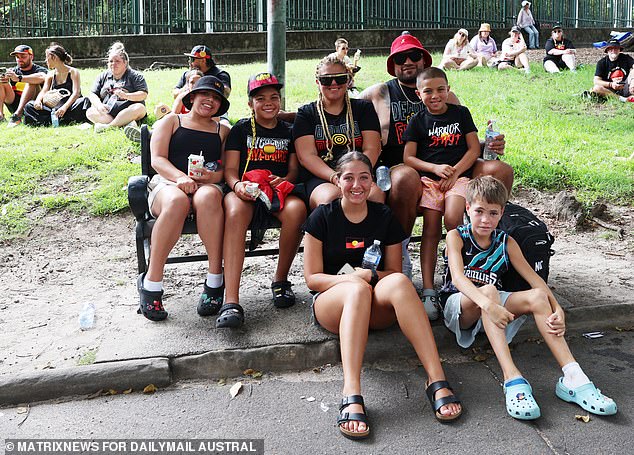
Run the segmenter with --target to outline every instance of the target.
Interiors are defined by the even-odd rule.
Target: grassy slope
[[[600,198],[617,203],[632,204],[634,197],[634,162],[620,160],[615,157],[628,157],[634,150],[634,105],[615,102],[599,105],[586,102],[576,95],[591,84],[594,68],[586,67],[574,74],[547,75],[535,62],[531,77],[515,70],[504,74],[479,68],[465,73],[449,72],[450,84],[463,103],[470,108],[477,126],[483,128],[488,118],[497,118],[507,139],[507,161],[515,168],[518,184],[543,190],[575,189],[584,201]],[[42,213],[35,208],[50,209],[64,207],[100,215],[115,212],[127,206],[125,187],[128,176],[137,174],[139,166],[130,163],[128,158],[137,152],[137,146],[127,141],[119,129],[98,135],[72,127],[28,129],[24,127],[9,129],[0,125],[0,239],[12,237],[28,229],[30,213]],[[313,77],[315,60],[287,61],[286,108],[292,110],[315,98],[317,91]],[[245,91],[248,75],[265,70],[266,63],[226,66],[233,78],[230,115],[232,122],[248,115]],[[166,70],[144,73],[150,88],[149,113],[158,101],[169,102],[171,89],[183,70]],[[384,57],[367,57],[362,60],[362,70],[357,76],[357,87],[362,88],[387,79]],[[83,92],[87,93],[99,70],[82,70]]]

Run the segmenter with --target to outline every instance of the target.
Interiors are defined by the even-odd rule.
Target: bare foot
[[[352,420],[351,421],[342,423],[340,427],[350,432],[359,433],[365,432],[367,429],[366,423],[358,421]],[[348,413],[352,414],[355,413],[364,414],[363,407],[359,404],[349,404],[343,411],[343,413]]]

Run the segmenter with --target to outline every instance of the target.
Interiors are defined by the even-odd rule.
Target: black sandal
[[[148,319],[154,321],[161,321],[167,318],[168,314],[164,309],[162,302],[163,291],[152,292],[146,290],[143,286],[143,282],[145,275],[145,273],[138,275],[137,283],[137,287],[139,294],[139,309],[137,310],[137,314],[141,314]]]
[[[220,314],[216,321],[216,328],[238,328],[243,325],[244,321],[244,313],[242,308],[239,304],[235,303],[228,303],[221,306],[220,310]]]
[[[354,440],[366,439],[370,433],[370,428],[368,423],[367,412],[364,403],[363,397],[360,395],[352,395],[343,398],[339,410],[339,416],[337,420],[337,424],[341,433],[347,438]],[[342,424],[350,421],[358,421],[366,424],[366,430],[361,432],[352,432],[342,428]],[[353,404],[361,404],[364,414],[358,413],[354,413],[344,412],[344,409]]]
[[[204,289],[199,299],[197,307],[197,313],[201,316],[211,316],[218,313],[223,304],[224,285],[217,288],[209,287],[205,282],[203,283]]]
[[[274,282],[271,285],[273,296],[273,303],[276,308],[287,308],[293,306],[295,303],[295,295],[291,288],[292,284],[287,280],[282,281]]]
[[[460,400],[453,394],[453,390],[447,381],[443,380],[444,381],[437,381],[430,384],[426,387],[426,394],[434,411],[436,419],[442,422],[448,422],[456,419],[462,414],[462,406]],[[440,407],[451,403],[456,403],[461,405],[460,410],[457,414],[446,416],[440,413]],[[436,399],[435,398],[436,392],[444,388],[445,388],[451,391],[452,395]]]

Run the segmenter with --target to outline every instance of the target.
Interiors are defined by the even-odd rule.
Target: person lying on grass
[[[504,185],[493,177],[483,176],[469,181],[466,191],[467,211],[471,222],[449,232],[446,239],[449,266],[444,281],[441,297],[444,308],[444,323],[455,335],[457,343],[466,349],[474,342],[476,334],[484,330],[495,353],[503,373],[506,408],[509,415],[519,420],[533,420],[540,417],[541,411],[533,395],[531,386],[514,363],[508,345],[528,316],[532,314],[539,331],[563,372],[555,387],[555,394],[564,401],[575,403],[588,412],[600,415],[612,415],[617,413],[616,402],[601,393],[589,379],[574,358],[564,337],[566,328],[564,312],[547,285],[526,261],[516,241],[497,228],[509,195]],[[501,290],[505,272],[511,264],[530,285],[530,290],[510,293]]]

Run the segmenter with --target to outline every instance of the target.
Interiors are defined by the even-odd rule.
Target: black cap
[[[563,29],[560,23],[557,23],[553,24],[553,25],[551,30],[554,31],[559,29],[563,30]]]
[[[192,90],[188,94],[183,97],[182,102],[185,107],[191,110],[192,106],[191,95],[196,92],[201,91],[212,91],[219,95],[221,99],[221,105],[218,111],[213,116],[220,116],[228,111],[230,104],[224,93],[224,84],[217,78],[213,76],[202,76],[195,84]]]
[[[27,45],[18,45],[10,55],[13,56],[19,53],[25,53],[29,54],[33,57],[33,51],[31,47]]]
[[[620,41],[616,39],[613,38],[608,41],[604,50],[607,54],[607,50],[611,47],[619,47],[622,51],[623,49],[623,47]]]
[[[188,56],[194,58],[199,58],[212,59],[212,53],[210,48],[204,45],[197,45],[192,48],[192,49],[190,53],[184,53],[185,56]]]

